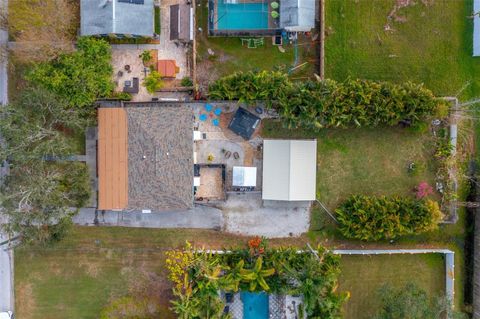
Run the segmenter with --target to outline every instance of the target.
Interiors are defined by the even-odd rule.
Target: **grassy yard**
[[[390,22],[391,31],[386,31],[387,17],[394,7],[395,0],[374,1],[364,0],[355,1],[349,0],[326,1],[326,25],[327,29],[326,52],[326,76],[339,80],[349,77],[379,80],[405,81],[410,80],[424,83],[438,95],[456,95],[461,89],[465,88],[459,96],[465,99],[480,95],[480,81],[477,75],[480,70],[480,58],[472,58],[472,39],[473,21],[468,18],[472,13],[472,1],[458,1],[446,0],[424,1],[429,4],[424,6],[423,1],[411,1],[416,4],[396,11],[397,21]]]
[[[431,159],[434,146],[429,133],[421,134],[398,128],[356,129],[328,129],[316,133],[300,130],[284,130],[279,122],[265,121],[262,133],[264,137],[285,138],[316,138],[318,142],[317,147],[317,198],[332,210],[350,195],[355,194],[396,195],[407,195],[412,194],[413,189],[420,181],[426,181],[434,186],[435,170],[435,162]],[[410,174],[407,167],[410,162],[415,162],[419,170],[414,174]]]
[[[295,53],[292,45],[284,45],[285,51],[283,54],[276,46],[272,45],[272,40],[270,36],[264,38],[265,45],[254,49],[250,49],[242,45],[240,37],[208,37],[208,1],[200,0],[196,10],[197,27],[202,28],[202,32],[197,33],[198,48],[197,57],[199,81],[205,85],[216,78],[230,74],[236,71],[263,70],[281,69],[287,72],[293,65],[295,61]],[[292,77],[302,78],[307,77],[312,75],[315,67],[315,47],[312,42],[300,36],[298,50],[298,65],[308,62],[303,66],[292,72]],[[208,48],[215,52],[215,57],[210,57],[208,53]]]
[[[168,314],[170,287],[165,278],[164,252],[167,248],[180,247],[188,240],[199,247],[218,248],[242,246],[247,242],[245,238],[212,231],[136,229],[128,228],[92,228],[78,227],[62,242],[50,247],[19,249],[15,250],[15,285],[16,317],[23,319],[46,318],[52,319],[81,318],[98,318],[101,310],[112,301],[125,296],[134,296],[139,299],[146,299],[158,306],[157,310],[161,318],[175,318]],[[270,242],[273,245],[300,245],[305,239],[284,239]]]
[[[342,274],[340,278],[339,289],[350,291],[351,296],[345,307],[345,319],[370,319],[378,310],[381,305],[377,293],[379,288],[384,284],[388,284],[394,287],[401,287],[409,282],[413,281],[421,288],[428,292],[431,297],[436,297],[445,293],[445,266],[443,254],[429,254],[427,255],[392,255],[370,256],[343,256],[341,262]]]
[[[102,309],[111,302],[125,296],[132,296],[139,300],[147,300],[156,306],[162,318],[175,318],[168,312],[170,293],[170,287],[165,277],[164,256],[165,250],[172,247],[180,247],[188,240],[200,247],[218,248],[243,246],[246,242],[246,238],[212,231],[192,230],[158,230],[152,229],[75,227],[72,233],[63,241],[52,246],[36,248],[18,248],[15,252],[15,288],[17,317],[24,319],[47,318],[97,318]],[[342,274],[340,278],[340,289],[350,291],[352,296],[345,308],[347,318],[361,318],[354,313],[368,313],[365,309],[373,309],[378,305],[373,297],[381,282],[389,282],[395,286],[402,285],[410,279],[414,278],[422,288],[439,293],[443,292],[443,275],[442,260],[433,256],[403,256],[365,257],[344,257],[341,262]],[[270,246],[281,246],[292,245],[302,247],[308,239],[304,237],[295,239],[270,240]]]

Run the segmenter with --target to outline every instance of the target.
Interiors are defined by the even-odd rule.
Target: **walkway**
[[[188,228],[211,229],[221,230],[223,227],[223,216],[220,210],[213,208],[200,206],[194,209],[185,211],[173,211],[145,213],[139,212],[127,212],[107,211],[103,214],[100,213],[96,216],[95,209],[83,208],[80,211],[73,219],[75,224],[87,226],[99,225],[108,226],[115,226],[147,228]],[[96,217],[98,218],[98,223],[95,222]]]
[[[5,311],[13,310],[14,299],[13,298],[13,251],[7,248],[6,244],[0,247],[0,312]],[[8,239],[0,233],[0,243]]]

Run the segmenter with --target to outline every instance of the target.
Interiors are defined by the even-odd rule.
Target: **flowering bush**
[[[417,186],[416,191],[416,198],[418,199],[422,199],[432,194],[433,192],[433,188],[426,182],[422,182]]]

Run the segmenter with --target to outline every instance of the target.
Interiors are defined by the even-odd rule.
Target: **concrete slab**
[[[265,204],[261,199],[261,192],[256,193],[228,194],[228,199],[222,207],[225,218],[225,231],[232,233],[244,235],[264,236],[268,238],[275,238],[295,236],[299,236],[308,231],[310,222],[310,202],[299,202],[271,201]]]
[[[103,214],[99,211],[97,215],[95,209],[82,208],[79,212],[73,219],[74,223],[78,225],[89,226],[97,225],[110,226],[136,227],[141,228],[189,228],[208,229],[221,230],[224,224],[222,212],[218,209],[209,207],[198,206],[191,210],[181,211],[172,211],[144,213],[136,211],[105,211]],[[98,222],[94,222],[97,218]]]

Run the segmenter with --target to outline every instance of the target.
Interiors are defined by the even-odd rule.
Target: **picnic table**
[[[158,60],[157,64],[157,68],[158,72],[163,76],[161,77],[171,78],[175,78],[177,73],[179,72],[179,68],[176,64],[176,60]]]

